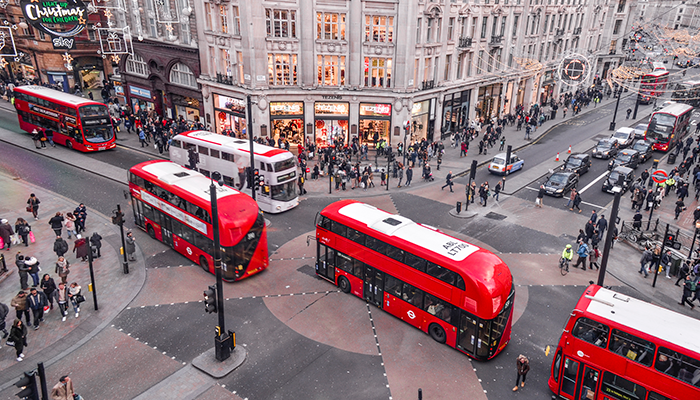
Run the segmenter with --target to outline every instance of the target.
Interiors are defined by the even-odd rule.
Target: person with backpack
[[[589,254],[589,250],[588,246],[583,240],[579,240],[579,246],[577,250],[577,253],[578,257],[577,261],[573,267],[576,268],[580,265],[578,264],[583,264],[582,270],[586,270],[586,260]]]
[[[645,278],[649,276],[647,271],[646,264],[652,261],[653,259],[653,254],[651,250],[647,247],[644,251],[640,260],[641,267],[639,271],[637,271],[641,274],[643,273]]]
[[[7,316],[9,312],[9,307],[5,304],[1,302],[0,303],[0,329],[3,333],[2,339],[6,338],[9,334],[6,328],[6,323],[5,321]]]
[[[599,267],[598,261],[601,255],[601,254],[599,250],[597,244],[593,246],[593,250],[591,253],[590,261],[589,265],[589,269],[593,269],[594,265],[598,271],[600,266]]]
[[[91,247],[91,251],[93,251],[93,254],[94,258],[100,258],[101,256],[102,237],[96,232],[94,232],[90,238],[89,240]]]
[[[69,245],[60,235],[56,237],[56,238],[53,249],[57,256],[59,257],[64,256],[65,252],[66,254],[69,249]]]
[[[694,306],[690,300],[687,300],[695,293],[697,288],[696,283],[691,280],[689,274],[685,279],[683,287],[683,292],[681,300],[678,304],[684,306],[686,302],[691,308],[691,310],[694,309]]]

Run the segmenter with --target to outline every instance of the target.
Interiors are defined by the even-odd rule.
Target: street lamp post
[[[614,131],[616,126],[616,117],[618,110],[620,100],[622,91],[621,89],[617,94],[617,99],[613,117],[612,121],[609,128],[610,131]]]
[[[223,179],[218,171],[211,172],[210,196],[212,216],[214,254],[214,262],[216,281],[217,309],[219,325],[216,327],[215,346],[215,353],[217,361],[224,361],[230,357],[231,351],[234,347],[233,337],[230,332],[226,332],[225,325],[224,305],[223,296],[222,263],[220,248],[220,236],[217,199],[217,189],[214,182],[216,181],[219,186],[223,186]],[[253,188],[252,193],[256,192]]]
[[[249,94],[247,97],[247,133],[249,141],[250,163],[250,167],[248,172],[249,186],[251,189],[251,196],[253,200],[256,200],[256,192],[253,181],[255,165],[254,167],[254,146],[252,124],[252,104],[251,97]],[[243,187],[242,183],[240,187]]]
[[[406,120],[403,125],[404,131],[403,146],[402,150],[403,156],[403,165],[406,165],[406,151],[407,153],[406,142],[407,138],[410,133],[410,121]]]
[[[661,249],[659,255],[659,264],[660,262],[660,258],[664,254],[666,243],[667,241],[670,224],[667,223]],[[655,287],[656,285],[659,269],[659,265],[652,262],[652,266],[654,269],[654,278],[652,283],[652,287]]]
[[[693,238],[688,255],[688,259],[692,259],[692,255],[695,244],[698,234],[700,230],[700,221],[696,221],[695,224],[695,230]]]
[[[610,221],[611,226],[608,229],[604,245],[603,254],[600,267],[597,284],[603,287],[610,249],[611,249],[614,232],[614,228],[617,223],[619,209],[622,192],[622,183],[620,178],[619,185],[612,188],[615,195],[611,210]]]

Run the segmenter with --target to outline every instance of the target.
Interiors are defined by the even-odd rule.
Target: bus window
[[[552,376],[555,382],[559,382],[559,375],[561,363],[562,354],[561,349],[557,351],[555,358],[554,366],[552,372]]]
[[[405,258],[405,263],[411,267],[416,269],[422,272],[426,272],[426,260],[409,253],[406,253]]]
[[[577,338],[600,347],[605,348],[607,340],[609,329],[608,327],[595,321],[585,318],[579,318],[576,323],[573,330],[573,336]]]
[[[648,399],[651,400],[673,400],[671,399],[655,392],[650,392],[649,395]]]
[[[342,270],[344,271],[352,274],[353,270],[353,264],[352,259],[348,256],[342,253],[338,252],[337,257],[337,267]]]
[[[366,240],[366,246],[369,248],[382,254],[385,254],[385,243],[373,237],[367,235]]]
[[[455,278],[455,273],[434,263],[428,262],[427,267],[427,273],[432,276],[440,280],[453,285]]]
[[[402,282],[399,280],[389,275],[386,275],[385,289],[384,290],[388,293],[396,297],[401,298],[401,294]]]
[[[611,339],[610,350],[616,353],[647,366],[651,366],[653,360],[653,356],[655,352],[655,345],[651,342],[632,335],[617,329],[613,329]]]
[[[568,358],[564,362],[563,380],[561,388],[562,392],[571,396],[574,396],[574,392],[575,390],[579,364],[578,362]]]
[[[365,244],[365,235],[362,233],[356,230],[348,228],[347,233],[347,238],[359,244],[364,246]]]
[[[451,324],[451,313],[452,315],[451,305],[444,301],[434,296],[425,293],[425,300],[423,310],[441,319],[446,322]]]
[[[387,253],[386,255],[395,260],[401,262],[403,262],[404,258],[404,251],[390,245],[387,245]]]
[[[336,234],[345,238],[347,234],[347,230],[346,226],[345,226],[334,221],[333,220],[331,228],[331,231]]]
[[[654,366],[656,370],[660,371],[697,387],[700,386],[700,361],[663,347],[659,347],[658,357]]]
[[[181,148],[182,146],[180,141],[178,140],[171,140],[170,145],[172,147]]]
[[[423,291],[412,286],[408,284],[404,283],[403,288],[402,295],[403,295],[402,299],[408,303],[422,309],[423,301]]]
[[[352,270],[353,275],[357,277],[362,279],[363,278],[363,274],[364,266],[362,262],[356,259],[353,259],[353,272]]]
[[[209,155],[209,149],[205,147],[201,146],[198,146],[198,152],[201,154],[205,155]]]
[[[219,150],[211,149],[210,148],[209,153],[210,157],[215,158],[219,158]]]
[[[583,382],[581,390],[581,399],[594,399],[595,397],[599,375],[599,371],[589,368],[591,367],[585,366],[585,372],[583,378]]]
[[[601,388],[602,392],[607,394],[611,398],[623,400],[642,400],[646,398],[646,390],[645,388],[630,381],[607,371],[603,375],[603,380]],[[618,392],[620,396],[613,396],[613,394],[617,394]]]

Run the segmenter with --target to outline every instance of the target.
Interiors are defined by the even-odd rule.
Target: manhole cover
[[[490,212],[484,216],[487,218],[497,220],[503,220],[507,218],[507,216],[493,212]]]
[[[315,268],[307,264],[306,264],[297,269],[297,271],[302,273],[313,277],[317,277],[315,270]]]

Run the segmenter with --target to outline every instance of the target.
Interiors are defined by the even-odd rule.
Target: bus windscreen
[[[651,118],[647,132],[647,138],[655,141],[662,140],[667,140],[673,132],[673,128],[675,123],[675,117],[667,114],[657,113]]]

